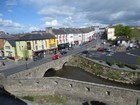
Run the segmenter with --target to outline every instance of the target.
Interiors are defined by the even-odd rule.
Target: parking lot
[[[97,60],[111,61],[122,62],[130,64],[135,65],[137,64],[137,60],[139,56],[140,58],[140,48],[136,48],[138,49],[129,50],[131,51],[121,52],[107,52],[101,51],[103,52],[97,51],[93,51],[89,50],[88,53],[82,53],[84,56]]]

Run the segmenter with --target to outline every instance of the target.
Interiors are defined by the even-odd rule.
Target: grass
[[[65,105],[65,99],[63,97],[55,95],[49,95],[45,96],[25,96],[21,98],[31,101],[40,100],[45,100],[46,102],[46,100],[51,103],[55,103],[63,105]]]

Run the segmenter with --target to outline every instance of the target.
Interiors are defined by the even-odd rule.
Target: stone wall
[[[133,90],[121,88],[114,87],[110,86],[100,85],[92,83],[83,82],[74,80],[67,79],[63,79],[58,77],[45,77],[43,78],[39,78],[21,79],[8,79],[5,81],[3,81],[4,86],[6,90],[13,94],[17,96],[26,96],[51,95],[55,94],[66,97],[66,98],[70,99],[74,99],[78,101],[84,101],[82,100],[91,101],[100,101],[105,103],[108,105],[140,105],[140,91]]]
[[[64,57],[60,59],[54,60],[52,61],[54,62],[49,62],[45,64],[43,64],[37,67],[32,68],[28,70],[19,72],[15,74],[9,76],[6,78],[26,78],[39,77],[43,77],[43,76],[47,70],[52,69],[50,68],[57,70],[55,71],[62,69],[63,66],[65,62],[66,62],[72,57],[70,56],[66,56],[68,57]]]
[[[66,65],[68,66],[72,66],[79,67],[88,72],[94,75],[98,76],[102,78],[108,79],[114,81],[125,83],[129,83],[131,84],[135,83],[136,80],[140,78],[140,72],[133,70],[126,70],[115,68],[111,67],[113,66],[108,66],[108,65],[92,59],[84,57],[85,56],[83,56],[76,55],[72,57]]]

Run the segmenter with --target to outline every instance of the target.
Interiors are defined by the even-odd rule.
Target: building
[[[13,57],[13,59],[16,55],[16,47],[15,40],[6,40],[5,44],[4,45],[4,51],[3,49],[4,53],[4,56],[11,57],[9,58]]]
[[[107,40],[115,40],[116,39],[115,32],[115,27],[111,26],[113,27],[109,26],[111,27],[107,27],[106,32],[107,30]]]
[[[23,36],[22,36],[15,40],[7,40],[5,44],[4,45],[4,52],[5,56],[12,57],[17,57],[22,58],[24,57],[23,52],[26,48],[27,49],[29,53],[29,57],[32,58],[33,56],[37,56],[42,54],[42,55],[46,54],[55,53],[57,50],[57,40],[54,35],[53,35],[49,33],[29,33],[31,34],[27,34]]]

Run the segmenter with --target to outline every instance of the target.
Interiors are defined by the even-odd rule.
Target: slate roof
[[[14,47],[16,47],[15,40],[6,40]]]
[[[8,34],[2,33],[0,35],[0,39],[14,39],[15,37]]]
[[[61,29],[62,28],[58,29],[54,29],[52,30],[54,34],[58,35],[62,34],[66,34],[66,33],[63,28]]]
[[[54,39],[55,37],[55,36],[49,33],[30,33],[32,34],[27,34],[18,38],[17,41],[24,41],[37,40],[50,39]]]

